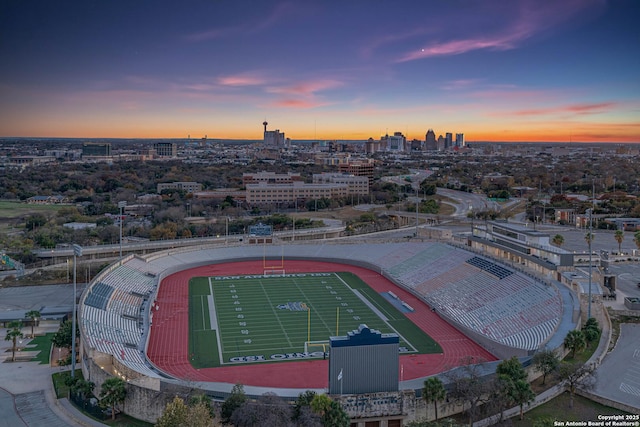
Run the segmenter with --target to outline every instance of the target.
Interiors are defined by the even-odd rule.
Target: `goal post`
[[[304,350],[306,353],[321,352],[326,353],[328,348],[329,348],[329,342],[328,340],[324,340],[322,341],[306,341],[304,345]]]
[[[280,267],[268,268],[270,267],[264,267],[263,274],[265,277],[269,276],[284,277],[286,274],[285,269],[284,269]]]

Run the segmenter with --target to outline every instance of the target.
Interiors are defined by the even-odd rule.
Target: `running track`
[[[198,276],[225,276],[263,273],[263,260],[209,265],[179,272],[165,278],[162,282],[157,295],[156,304],[159,308],[153,310],[153,323],[151,328],[147,356],[156,366],[171,376],[189,381],[222,382],[263,387],[284,388],[319,389],[328,388],[328,360],[301,361],[196,369],[190,365],[188,351],[188,283],[190,278]],[[427,305],[379,274],[367,269],[350,265],[310,261],[286,261],[286,273],[331,272],[348,271],[354,273],[378,292],[392,291],[416,310],[405,315],[437,342],[443,349],[443,354],[411,355],[399,356],[402,367],[402,380],[409,380],[435,374],[463,364],[465,359],[472,358],[478,361],[494,361],[496,358],[430,310]]]

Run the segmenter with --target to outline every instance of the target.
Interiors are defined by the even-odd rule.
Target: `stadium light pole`
[[[120,210],[119,224],[120,226],[120,250],[119,254],[120,262],[122,262],[122,251],[123,229],[123,225],[124,209],[127,205],[127,201],[121,201],[117,203]]]
[[[419,217],[419,197],[418,188],[416,188],[416,223],[415,236],[417,239],[418,235]]]
[[[592,208],[588,210],[589,214],[589,236],[588,240],[589,258],[589,283],[588,306],[588,319],[591,318],[591,311],[592,289],[591,291],[592,283],[592,242],[593,238],[592,223],[592,217],[595,201],[595,184],[592,180]]]
[[[74,266],[73,275],[73,303],[72,326],[72,364],[71,377],[74,378],[75,376],[76,354],[76,328],[77,306],[76,302],[77,298],[76,296],[77,292],[77,257],[82,255],[82,246],[73,243],[73,249],[74,255],[73,262]]]

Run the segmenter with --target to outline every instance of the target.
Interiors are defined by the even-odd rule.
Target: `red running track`
[[[264,387],[283,388],[319,389],[328,388],[328,360],[298,361],[196,369],[189,363],[188,346],[188,283],[190,278],[200,276],[225,276],[263,273],[263,261],[259,260],[210,265],[178,272],[164,279],[159,289],[153,313],[153,318],[147,355],[158,368],[175,377],[189,381],[221,382]],[[496,358],[430,310],[427,305],[374,271],[352,265],[310,261],[286,261],[286,273],[331,272],[347,271],[354,273],[375,290],[379,292],[391,291],[414,308],[414,312],[404,314],[437,342],[444,349],[442,354],[400,355],[401,380],[408,380],[436,374],[468,362],[470,358],[479,361],[492,361]]]

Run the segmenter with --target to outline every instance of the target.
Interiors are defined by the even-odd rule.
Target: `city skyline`
[[[357,0],[348,3],[334,1],[192,2],[187,5],[166,1],[37,3],[13,2],[0,5],[0,127],[0,137],[139,138],[195,138],[262,139],[263,121],[295,140],[324,139],[362,140],[400,131],[409,139],[424,140],[428,128],[437,134],[464,133],[467,141],[640,142],[640,29],[636,24],[640,5],[632,0],[504,1],[447,1],[368,2]]]

